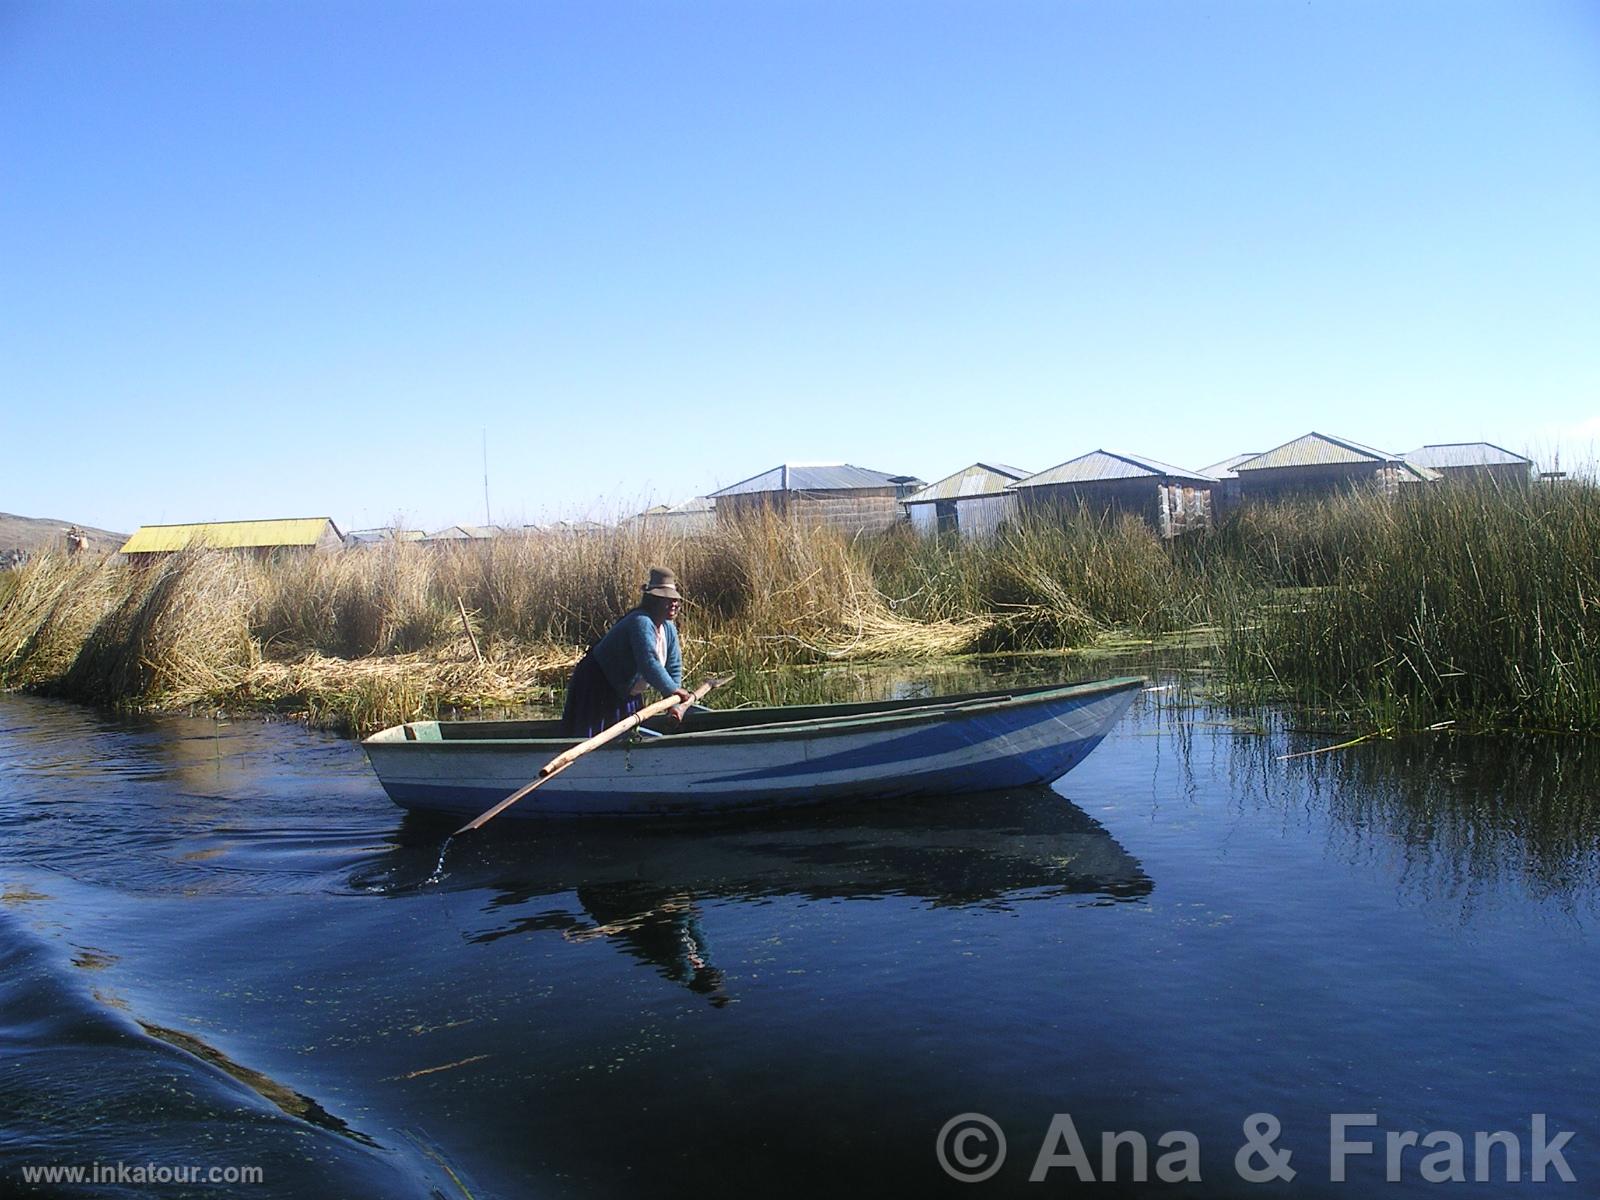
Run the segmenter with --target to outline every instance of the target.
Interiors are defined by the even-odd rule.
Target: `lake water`
[[[1600,750],[1587,742],[1416,738],[1283,759],[1337,741],[1268,712],[1240,715],[1183,702],[1178,690],[1147,694],[1100,748],[1052,790],[872,806],[701,828],[495,824],[451,848],[440,884],[424,887],[447,829],[403,815],[383,796],[356,744],[290,724],[184,718],[120,720],[44,699],[0,698],[0,1195],[643,1197],[846,1194],[1294,1196],[1600,1195]],[[958,1114],[983,1114],[1005,1139],[1006,1156],[987,1183],[955,1183],[935,1143]],[[1385,1133],[1459,1134],[1467,1184],[1427,1183],[1420,1160],[1448,1142],[1402,1151],[1398,1182],[1386,1182]],[[1270,1114],[1294,1179],[1245,1183],[1270,1157],[1235,1162],[1252,1114]],[[1347,1158],[1348,1184],[1332,1183],[1331,1118],[1371,1113],[1376,1154]],[[946,1163],[981,1172],[999,1142],[971,1119],[944,1132]],[[1519,1140],[1521,1186],[1504,1183],[1504,1146],[1492,1148],[1493,1183],[1475,1184],[1474,1133],[1505,1130]],[[130,1170],[259,1171],[260,1183],[144,1185]],[[1532,1183],[1535,1113],[1578,1182]],[[840,687],[870,694],[946,686],[946,676],[851,674]],[[1126,1146],[1108,1183],[1100,1136],[1126,1130],[1148,1140],[1144,1183]],[[23,1168],[62,1166],[116,1173],[123,1183],[27,1184]],[[1090,1165],[1076,1166],[1060,1120],[1039,1163],[1055,1114],[1068,1114]]]

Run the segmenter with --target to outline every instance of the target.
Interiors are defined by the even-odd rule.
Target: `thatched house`
[[[1031,474],[1027,470],[1001,465],[975,463],[905,498],[905,506],[913,528],[926,535],[959,532],[962,536],[980,538],[992,537],[1002,524],[1016,515],[1017,496],[1011,485]]]
[[[159,556],[190,548],[203,547],[229,550],[264,558],[280,555],[332,552],[344,548],[344,538],[330,518],[313,518],[261,520],[142,526],[122,545],[120,552],[132,562],[147,561]]]
[[[1213,477],[1149,459],[1101,449],[1089,453],[1023,479],[1014,485],[1021,512],[1035,514],[1083,509],[1098,514],[1126,511],[1140,517],[1165,538],[1211,526],[1211,493],[1217,482]]]
[[[886,529],[904,518],[903,499],[924,487],[922,480],[910,475],[895,475],[846,464],[784,464],[710,494],[719,522],[731,522],[762,512],[828,525],[851,533]]]
[[[1403,485],[1433,481],[1439,477],[1428,468],[1407,463],[1403,457],[1340,438],[1313,432],[1238,463],[1232,468],[1238,475],[1241,498],[1247,502],[1291,496],[1326,495],[1356,488],[1372,488],[1391,492]]]
[[[1521,486],[1531,483],[1536,475],[1533,462],[1526,457],[1489,443],[1488,442],[1426,445],[1403,456],[1408,464],[1436,471],[1445,479],[1491,481],[1502,485]]]

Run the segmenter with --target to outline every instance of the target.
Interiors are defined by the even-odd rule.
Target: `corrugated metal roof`
[[[122,554],[172,552],[192,546],[238,549],[317,545],[330,526],[337,537],[338,529],[328,517],[284,519],[141,526],[120,549]]]
[[[1408,463],[1433,469],[1506,465],[1531,466],[1531,460],[1501,447],[1485,442],[1427,445],[1407,453],[1403,457]]]
[[[498,537],[505,532],[502,528],[491,525],[455,525],[428,534],[424,540],[432,541],[447,540],[480,540]]]
[[[1293,467],[1370,462],[1400,462],[1400,456],[1388,453],[1344,439],[1313,432],[1234,465],[1235,472]]]
[[[591,520],[584,519],[573,521],[559,521],[545,528],[547,532],[555,533],[584,534],[606,532],[610,528],[603,523]]]
[[[685,517],[712,513],[715,504],[707,497],[697,496],[675,505],[657,504],[633,516],[624,519],[620,524],[630,526],[642,523],[655,518]]]
[[[1442,478],[1440,472],[1427,467],[1402,460],[1398,465],[1402,473],[1401,483],[1430,482],[1436,482]]]
[[[1154,460],[1103,450],[1096,450],[1028,477],[1013,486],[1020,488],[1062,484],[1097,482],[1124,479],[1165,477],[1208,484],[1217,483],[1215,478]]]
[[[809,464],[787,463],[709,494],[712,499],[729,496],[770,492],[799,491],[807,492],[891,487],[917,481],[915,476],[893,475],[848,464]]]
[[[992,464],[975,463],[970,466],[930,485],[926,488],[906,498],[906,504],[934,502],[972,496],[998,494],[1011,484],[1028,476],[1031,472],[1016,468]]]
[[[1261,452],[1244,452],[1230,457],[1200,469],[1200,473],[1222,479],[1237,478],[1237,473],[1235,469],[1239,463],[1258,456]]]
[[[405,530],[386,527],[382,528],[352,531],[345,535],[345,542],[350,543],[370,544],[388,541],[417,541],[426,537],[423,530]]]

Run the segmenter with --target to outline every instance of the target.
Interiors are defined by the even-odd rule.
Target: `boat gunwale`
[[[1146,686],[1149,680],[1141,676],[1119,676],[1073,684],[1037,686],[1023,693],[1003,689],[930,700],[926,704],[878,713],[868,713],[677,733],[643,741],[624,739],[599,748],[599,753],[624,749],[637,751],[673,746],[703,746],[759,740],[782,740],[853,733],[866,729],[881,729],[959,719],[984,711],[1028,707],[1075,695],[1112,694]],[[575,738],[470,738],[406,739],[404,728],[424,722],[409,722],[389,727],[362,740],[362,746],[424,748],[430,751],[522,753],[535,749],[556,753],[583,740]],[[435,722],[431,724],[471,725],[475,722]],[[770,706],[776,708],[833,707],[823,706]]]

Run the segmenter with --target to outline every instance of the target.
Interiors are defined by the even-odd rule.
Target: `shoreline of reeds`
[[[1450,484],[1240,508],[1211,533],[1164,543],[1135,518],[1074,513],[1016,523],[991,542],[919,537],[906,527],[860,538],[768,517],[676,539],[646,530],[512,536],[447,548],[393,541],[372,549],[258,561],[221,551],[191,550],[145,565],[45,556],[0,575],[0,685],[126,708],[279,712],[355,733],[451,710],[555,703],[580,652],[630,606],[650,565],[673,565],[691,601],[680,623],[692,672],[755,671],[817,663],[944,658],[973,653],[1053,651],[1124,639],[1180,638],[1197,629],[1215,643],[1213,691],[1235,703],[1292,702],[1357,730],[1423,729],[1453,722],[1458,730],[1600,731],[1600,492],[1585,483],[1521,488]]]

